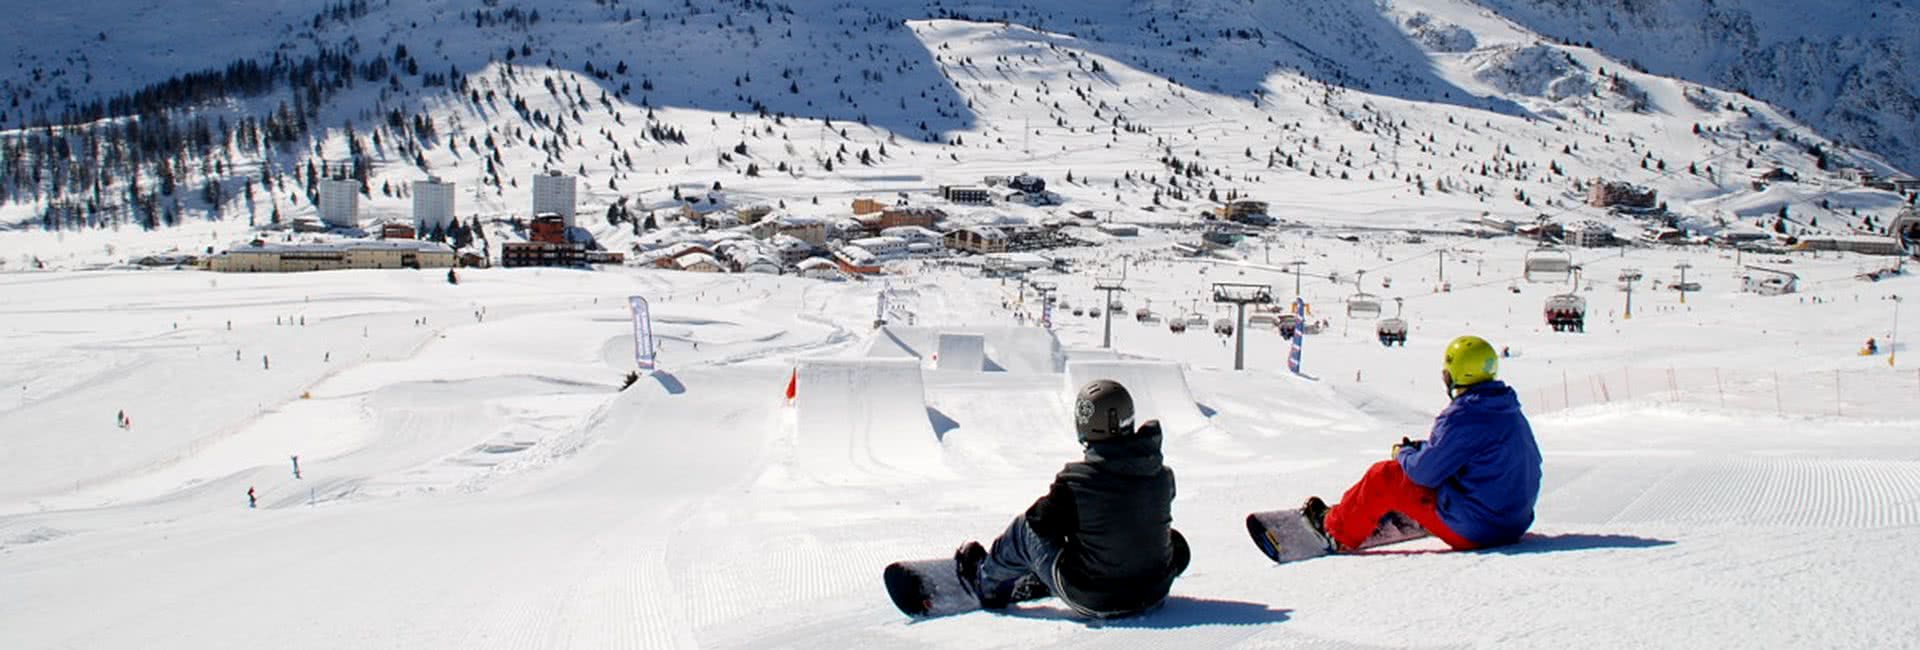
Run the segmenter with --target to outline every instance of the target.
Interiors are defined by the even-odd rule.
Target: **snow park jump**
[[[1208,426],[1208,417],[1197,407],[1180,364],[1165,361],[1129,360],[1069,361],[1065,375],[1066,394],[1070,396],[1089,382],[1100,379],[1114,380],[1126,387],[1133,397],[1136,412],[1142,421],[1156,419],[1160,420],[1164,431],[1171,435],[1186,433]]]
[[[804,359],[799,362],[796,395],[797,424],[796,428],[798,471],[828,481],[856,481],[878,477],[891,479],[944,474],[939,442],[929,420],[919,361],[908,359]]]

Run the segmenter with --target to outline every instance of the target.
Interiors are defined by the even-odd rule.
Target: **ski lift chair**
[[[1407,322],[1403,319],[1395,317],[1382,320],[1377,323],[1376,329],[1377,337],[1383,346],[1390,347],[1397,343],[1404,348],[1408,327]]]
[[[1524,264],[1524,277],[1529,282],[1543,282],[1564,281],[1570,276],[1573,264],[1571,254],[1563,250],[1550,248],[1542,248],[1527,252]]]
[[[1298,315],[1292,314],[1284,314],[1277,317],[1275,324],[1281,335],[1285,338],[1291,339],[1301,327],[1302,320]]]
[[[1569,293],[1549,297],[1543,307],[1547,323],[1557,332],[1584,332],[1584,319],[1588,305],[1583,297]]]
[[[1347,300],[1347,315],[1352,318],[1371,319],[1379,317],[1383,311],[1378,296],[1361,291],[1356,293]]]
[[[1213,331],[1217,334],[1224,336],[1232,336],[1235,330],[1235,325],[1233,321],[1226,318],[1220,318],[1213,321]]]

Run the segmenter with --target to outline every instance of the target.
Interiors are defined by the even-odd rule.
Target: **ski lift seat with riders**
[[[1213,323],[1213,331],[1217,334],[1224,336],[1232,336],[1235,330],[1235,325],[1232,320],[1225,318],[1218,318]]]
[[[1409,327],[1407,322],[1403,317],[1403,303],[1401,298],[1396,298],[1396,317],[1380,320],[1375,327],[1378,340],[1385,346],[1390,347],[1396,343],[1404,347]]]
[[[1550,296],[1545,303],[1544,310],[1546,321],[1556,332],[1584,332],[1584,319],[1587,309],[1587,304],[1585,298],[1573,293]]]
[[[1302,325],[1302,320],[1297,314],[1280,314],[1276,319],[1275,325],[1283,338],[1293,338]]]

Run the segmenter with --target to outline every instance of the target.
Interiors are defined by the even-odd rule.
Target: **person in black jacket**
[[[1069,463],[1057,474],[1049,492],[1013,521],[989,550],[972,540],[955,552],[960,579],[986,609],[1001,609],[1014,602],[1055,595],[1084,617],[1107,618],[1136,615],[1159,605],[1191,557],[1182,535],[1170,527],[1175,485],[1173,471],[1162,463],[1160,425],[1154,420],[1135,427],[1132,401],[1124,386],[1109,380],[1098,380],[1080,389],[1075,404],[1076,431],[1085,449],[1085,461]]]

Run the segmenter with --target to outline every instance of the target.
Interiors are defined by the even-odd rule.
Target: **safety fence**
[[[1559,381],[1534,382],[1520,393],[1530,413],[1543,413],[1594,405],[1617,403],[1667,404],[1782,415],[1893,419],[1920,418],[1920,369],[1857,369],[1797,372],[1717,368],[1628,368],[1587,375],[1562,375]]]

